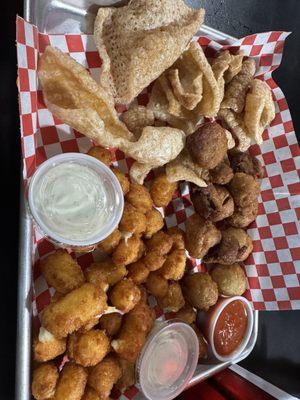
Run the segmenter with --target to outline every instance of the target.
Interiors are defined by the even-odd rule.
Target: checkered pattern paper
[[[195,39],[204,47],[208,56],[218,50],[229,48],[233,50],[243,49],[247,56],[254,57],[257,63],[257,77],[266,81],[272,90],[276,106],[276,118],[264,133],[262,146],[255,145],[251,147],[251,152],[259,158],[265,168],[265,177],[262,181],[259,214],[256,222],[251,225],[248,231],[254,242],[254,251],[245,264],[249,285],[246,296],[257,310],[267,310],[300,309],[300,256],[299,237],[300,185],[299,180],[300,154],[287,102],[282,92],[270,75],[280,64],[285,40],[288,34],[284,32],[271,32],[252,35],[234,42],[214,41],[200,31]],[[67,53],[87,68],[96,80],[99,76],[101,61],[91,35],[75,34],[64,35],[44,34],[39,33],[36,27],[18,17],[17,31],[18,79],[22,151],[24,163],[23,174],[26,183],[40,164],[50,157],[65,152],[87,152],[92,145],[88,139],[61,122],[50,113],[44,105],[42,93],[37,85],[37,67],[38,55],[42,53],[47,45],[55,46]],[[45,305],[49,303],[53,288],[49,288],[39,270],[39,259],[53,251],[54,245],[41,236],[35,228],[33,248],[34,309],[37,323],[39,315]],[[181,184],[180,188],[169,206],[164,210],[165,222],[168,227],[177,225],[184,228],[185,219],[194,213],[190,200],[188,184]],[[114,152],[116,160],[115,164],[126,173],[133,161],[117,150]],[[84,268],[97,257],[97,253],[75,254],[80,265]],[[146,104],[148,99],[148,89],[138,97],[139,104]],[[189,259],[190,268],[204,269],[198,260]],[[126,108],[118,106],[118,111],[121,112]]]

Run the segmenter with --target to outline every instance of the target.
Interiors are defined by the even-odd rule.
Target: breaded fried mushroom
[[[87,380],[87,373],[85,369],[81,366],[75,364],[71,362],[67,362],[64,366],[59,376],[59,380],[56,388],[55,395],[55,400],[81,400],[84,393]]]
[[[191,305],[187,304],[184,304],[186,305],[177,312],[171,314],[171,318],[178,319],[190,325],[194,323],[196,320],[196,318],[197,314],[195,310]]]
[[[152,183],[151,189],[150,190],[150,194],[155,206],[160,207],[165,207],[171,202],[173,195],[177,188],[177,182],[170,182],[167,178],[166,174],[162,174],[155,177]]]
[[[53,336],[49,339],[44,341],[39,340],[37,336],[33,341],[33,356],[35,361],[41,362],[45,362],[51,360],[64,353],[66,349],[66,339],[64,338],[60,339],[56,338],[52,335]]]
[[[257,178],[262,178],[264,173],[263,168],[259,160],[248,152],[242,152],[235,150],[230,152],[229,153],[229,157],[230,163],[232,168],[235,173],[240,172],[250,175]]]
[[[170,254],[169,253],[165,262],[160,270],[160,273],[165,279],[170,280],[178,281],[179,280],[183,277],[185,271],[186,261],[186,257],[185,250],[183,249],[174,249],[176,250],[172,250]]]
[[[247,206],[243,207],[240,207],[236,206],[233,214],[227,220],[230,225],[234,227],[241,228],[245,228],[249,226],[256,218],[258,214],[258,204],[259,206],[258,199]]]
[[[172,237],[162,231],[158,232],[152,236],[152,238],[146,241],[146,245],[149,251],[155,251],[160,254],[163,255],[168,254],[171,249],[173,244],[173,240]]]
[[[111,153],[108,149],[98,146],[94,146],[89,150],[87,154],[97,159],[101,162],[108,166],[110,166],[113,161],[113,158]]]
[[[144,236],[146,239],[150,239],[153,235],[162,229],[164,225],[164,221],[162,216],[160,212],[154,208],[153,208],[145,214],[146,220],[146,232],[145,230]]]
[[[247,283],[247,279],[243,269],[239,264],[226,265],[216,264],[210,273],[211,277],[217,284],[219,293],[225,296],[241,296],[245,292]]]
[[[146,222],[147,224],[146,216],[129,203],[125,201],[123,214],[119,225],[119,228],[121,232],[128,232],[138,234],[140,234],[146,231]]]
[[[150,271],[142,260],[138,260],[138,261],[134,263],[127,266],[128,273],[127,278],[131,279],[134,283],[138,285],[144,283],[147,279]]]
[[[112,232],[109,236],[98,244],[98,248],[107,254],[110,255],[118,245],[122,237],[121,233],[117,228],[116,230]]]
[[[114,264],[110,257],[102,261],[93,263],[88,267],[86,268],[85,272],[86,280],[103,288],[103,284],[110,286],[114,285],[120,281],[127,275],[127,271],[124,265],[118,265]]]
[[[124,195],[126,195],[128,192],[130,187],[130,183],[128,178],[117,168],[115,167],[111,167],[112,172],[113,172],[119,181],[120,184]]]
[[[127,193],[125,197],[126,201],[133,205],[136,209],[145,214],[146,212],[151,210],[153,206],[153,202],[150,195],[148,190],[142,185],[135,183],[131,183],[129,192]]]
[[[216,167],[210,170],[209,171],[209,179],[211,183],[221,185],[225,185],[229,183],[232,179],[234,175],[233,171],[230,165],[229,161],[227,157],[225,157],[225,159],[219,163]]]
[[[117,283],[112,289],[109,295],[109,298],[113,306],[122,312],[127,313],[134,308],[136,304],[140,301],[141,296],[139,288],[135,285],[133,281],[129,279],[124,279]]]
[[[44,400],[53,398],[55,391],[56,386],[59,376],[57,368],[54,363],[45,363],[38,366],[33,372],[32,384],[31,388],[33,397],[37,400]]]
[[[105,314],[100,318],[99,323],[101,329],[105,330],[105,331],[108,336],[112,336],[116,335],[119,331],[121,327],[122,320],[122,316],[121,314],[116,312],[116,313]]]
[[[114,263],[118,266],[125,266],[130,264],[136,261],[142,256],[141,252],[142,248],[142,241],[137,235],[133,235],[128,239],[122,239],[118,246],[114,251],[112,255],[112,259]]]
[[[161,298],[166,296],[168,292],[168,283],[167,279],[166,279],[160,275],[159,271],[155,271],[150,273],[146,282],[146,287],[149,292],[155,297],[157,298]]]
[[[256,201],[258,196],[260,192],[260,186],[257,180],[253,176],[240,172],[234,174],[234,176],[228,186],[229,191],[233,197],[234,201],[237,206],[242,207],[248,206],[252,203]]]
[[[116,357],[108,355],[105,359],[91,369],[88,379],[88,385],[94,389],[102,400],[108,398],[115,383],[120,379],[121,375],[121,369],[118,361]]]
[[[183,290],[185,297],[191,305],[199,310],[206,311],[217,302],[218,298],[218,288],[216,283],[212,279],[208,273],[197,273],[186,276],[183,281]]]
[[[180,310],[185,304],[185,301],[182,292],[180,284],[177,282],[171,282],[169,285],[167,294],[163,297],[159,297],[158,300],[157,298],[159,307],[163,309],[165,313],[166,312],[176,312]]]

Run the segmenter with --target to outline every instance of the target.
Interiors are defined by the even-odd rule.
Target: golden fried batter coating
[[[213,281],[208,273],[196,273],[191,275],[187,275],[184,279],[183,287],[183,291],[186,298],[192,306],[200,310],[206,311],[217,302],[218,298],[218,289],[217,284]]]
[[[109,355],[98,364],[92,368],[88,378],[88,385],[94,389],[100,397],[101,399],[105,399],[109,396],[114,385],[119,379],[121,376],[121,369],[118,361],[116,357]]]
[[[117,339],[112,341],[111,344],[116,353],[118,353],[120,357],[132,363],[135,362],[146,340],[147,335],[151,330],[155,320],[155,311],[143,302],[139,302],[134,309],[124,316],[124,321]]]
[[[172,227],[167,230],[167,234],[173,239],[173,243],[172,250],[178,249],[185,249],[184,234],[184,232],[178,227]]]
[[[42,272],[49,286],[53,286],[57,291],[63,294],[67,293],[81,286],[84,282],[84,276],[82,271],[80,267],[76,261],[64,250],[58,250],[54,253],[49,255],[41,261],[40,266]]]
[[[123,232],[128,232],[138,234],[140,234],[146,231],[146,216],[129,203],[125,202],[123,214],[119,225],[119,229]]]
[[[87,154],[97,159],[101,162],[108,166],[110,166],[113,161],[113,158],[111,152],[107,149],[98,146],[94,146],[89,150]]]
[[[153,203],[150,195],[148,190],[142,185],[135,183],[131,183],[129,192],[127,193],[125,197],[126,201],[133,205],[136,209],[145,214],[146,212],[151,210],[153,206]]]
[[[155,251],[158,253],[162,255],[168,254],[171,249],[173,244],[173,240],[172,237],[162,231],[159,231],[152,236],[152,238],[146,241],[146,245],[149,251]]]
[[[51,333],[58,338],[63,338],[77,330],[98,315],[102,314],[107,309],[106,294],[102,289],[91,283],[85,283],[79,288],[72,291],[56,302],[52,303],[45,307],[42,318],[42,326]]]
[[[187,148],[194,162],[198,164],[201,167],[207,169],[212,169],[216,167],[225,157],[227,153],[227,148],[228,144],[226,135],[225,131],[222,126],[215,122],[209,122],[199,128],[191,135],[187,136]]]
[[[33,372],[32,384],[31,388],[33,397],[37,400],[44,400],[53,398],[55,391],[56,386],[59,376],[57,368],[54,363],[45,363],[37,367]]]
[[[130,184],[129,180],[119,169],[115,167],[111,167],[112,172],[114,173],[119,181],[120,184],[124,195],[125,195],[129,192]]]
[[[84,394],[81,400],[101,400],[100,397],[95,390],[87,386],[86,386]]]
[[[185,244],[190,256],[196,258],[201,259],[206,255],[210,248],[220,242],[221,238],[221,232],[215,227],[211,221],[206,221],[196,213],[187,219],[186,226],[186,238]]]
[[[127,266],[128,273],[127,277],[133,281],[134,283],[138,285],[145,282],[147,279],[149,274],[149,270],[146,266],[142,260],[138,260],[138,261],[132,264]]]
[[[162,255],[158,252],[154,250],[147,252],[147,253],[143,259],[143,262],[149,271],[155,271],[161,268],[165,262],[167,258],[167,256],[166,255]]]
[[[166,296],[168,292],[168,288],[169,288],[167,279],[166,279],[160,275],[159,271],[155,271],[150,273],[146,282],[146,287],[149,292],[155,297],[158,298],[162,298]]]
[[[199,344],[199,360],[206,360],[208,356],[208,346],[206,341],[204,338],[204,337],[195,323],[194,323],[191,325],[195,332],[197,336]]]
[[[260,186],[258,181],[252,176],[244,173],[238,172],[234,176],[230,183],[229,182],[228,188],[233,198],[236,205],[242,207],[249,206],[252,202],[256,202],[258,196],[260,192]]]
[[[118,266],[125,266],[134,262],[138,260],[141,255],[142,245],[142,241],[137,235],[133,235],[128,239],[122,239],[118,246],[114,251],[112,255],[112,259],[114,263]]]
[[[146,230],[144,234],[144,235],[146,239],[150,239],[153,235],[162,229],[164,225],[164,221],[162,215],[157,209],[153,208],[145,214],[146,218]]]
[[[109,298],[113,306],[122,312],[127,313],[134,308],[136,304],[140,301],[141,296],[139,288],[135,285],[133,281],[129,279],[124,279],[117,283],[112,289],[109,295]]]
[[[85,271],[86,280],[98,286],[102,287],[103,283],[112,286],[124,278],[127,274],[127,269],[122,265],[118,265],[120,266],[115,265],[111,259],[108,258],[103,261],[92,263]]]
[[[110,255],[118,245],[122,237],[121,233],[117,228],[116,230],[112,232],[109,236],[98,244],[98,248],[107,254]]]
[[[177,182],[171,182],[167,179],[167,175],[166,174],[162,174],[160,175],[155,177],[152,184],[150,191],[150,194],[155,206],[160,207],[165,207],[171,202],[173,195],[177,188]]]
[[[202,217],[213,222],[221,221],[226,218],[232,215],[234,211],[234,204],[233,199],[227,189],[221,186],[210,185],[206,187],[200,188],[191,195],[191,199],[196,212]]]
[[[194,323],[196,320],[196,318],[197,314],[195,310],[191,305],[187,304],[184,304],[186,305],[177,312],[171,314],[171,318],[178,319],[190,325]]]
[[[230,163],[232,168],[235,173],[242,172],[248,175],[252,175],[254,177],[259,178],[263,178],[264,172],[263,168],[259,160],[248,152],[242,152],[235,150],[230,152],[229,153],[229,157]]]
[[[217,283],[218,287],[219,293],[226,296],[241,296],[245,292],[247,285],[247,279],[243,269],[239,264],[225,265],[217,264],[213,269],[210,274],[213,280]]]
[[[81,365],[85,367],[89,367],[94,366],[100,362],[106,356],[110,349],[110,343],[109,339],[103,330],[93,329],[85,333],[81,334],[76,333],[70,336],[68,342],[68,355],[70,359],[74,359],[76,363]]]
[[[214,168],[209,171],[209,178],[212,184],[225,185],[229,183],[232,179],[234,175],[233,171],[229,163],[228,157],[224,157],[226,158],[222,161]]]
[[[101,329],[105,330],[105,331],[108,336],[112,336],[116,335],[119,331],[121,327],[122,321],[122,316],[121,314],[116,312],[117,313],[104,314],[100,319],[99,324],[101,328]]]
[[[56,388],[55,395],[55,400],[81,400],[84,393],[87,380],[87,373],[84,367],[75,364],[71,362],[67,362],[64,366],[60,374],[58,383]]]
[[[258,214],[258,204],[259,206],[258,200],[254,201],[249,205],[244,207],[240,207],[236,206],[235,209],[234,213],[229,217],[227,221],[231,226],[239,228],[245,228],[249,226],[256,218]]]
[[[183,277],[185,271],[186,261],[186,257],[185,250],[177,249],[171,251],[161,269],[160,268],[160,273],[165,279],[178,281],[179,280]]]
[[[168,291],[166,295],[166,296],[158,298],[157,301],[158,301],[158,305],[165,311],[163,312],[176,312],[180,310],[185,304],[185,301],[182,292],[180,284],[177,282],[173,282],[169,284]]]
[[[121,358],[118,358],[122,373],[121,377],[116,384],[116,386],[119,390],[123,392],[124,391],[135,384],[135,364]]]
[[[42,342],[37,338],[36,337],[33,341],[33,356],[35,361],[41,362],[45,362],[51,360],[64,353],[66,349],[66,339],[64,338],[60,339],[56,338],[53,335],[53,339]]]

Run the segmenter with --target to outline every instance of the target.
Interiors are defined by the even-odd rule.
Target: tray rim
[[[31,343],[32,307],[31,300],[32,266],[31,248],[32,244],[32,222],[26,204],[26,200],[24,194],[24,185],[21,168],[21,174],[20,185],[21,189],[20,196],[20,218],[19,241],[18,289],[17,316],[16,364],[15,395],[16,400],[31,400],[30,382],[31,370],[30,366],[31,362]],[[203,371],[195,373],[187,388],[191,387],[228,367],[241,361],[248,357],[254,348],[257,339],[259,314],[258,310],[253,310],[254,318],[253,332],[248,346],[238,359],[234,360],[234,363],[230,362],[211,364],[197,364],[202,366]],[[229,40],[236,40],[238,39],[208,26],[202,24],[201,31],[216,39]],[[24,0],[24,19],[37,25],[37,21],[35,21],[34,10],[32,4],[36,5],[36,0]]]

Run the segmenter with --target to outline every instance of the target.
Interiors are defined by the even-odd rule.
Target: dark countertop
[[[2,191],[1,196],[2,223],[1,257],[1,290],[0,313],[1,317],[0,334],[1,341],[0,350],[1,369],[0,388],[0,400],[14,399],[15,340],[16,324],[16,306],[17,288],[19,181],[20,155],[19,126],[17,104],[15,42],[15,16],[17,12],[22,16],[21,1],[13,0],[1,2],[1,60],[0,67],[1,85],[0,96],[1,102],[0,117],[1,153],[0,161],[1,165]],[[202,0],[207,12],[206,24],[237,37],[241,37],[247,34],[271,30],[281,30],[294,31],[287,41],[282,67],[274,74],[276,80],[286,95],[293,117],[296,128],[300,126],[300,104],[299,100],[300,74],[300,59],[299,55],[300,45],[299,23],[300,15],[300,0],[242,0]],[[300,341],[299,337],[300,327],[300,311],[295,312],[268,312],[260,313],[259,335],[256,347],[250,357],[241,363],[244,367],[292,394],[300,396]]]

